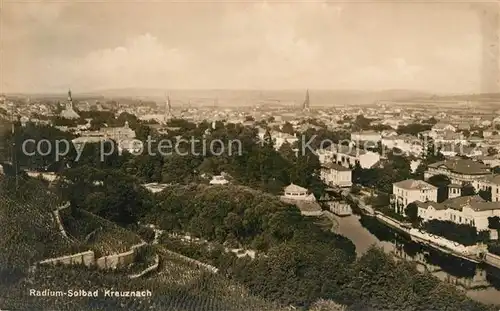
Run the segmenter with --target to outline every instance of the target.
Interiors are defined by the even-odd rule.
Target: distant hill
[[[300,90],[233,90],[229,89],[223,90],[174,90],[150,88],[122,88],[120,89],[110,89],[87,92],[80,92],[74,90],[73,96],[75,100],[110,99],[130,98],[138,100],[151,100],[160,103],[164,102],[166,94],[170,97],[173,106],[187,105],[189,103],[193,105],[242,106],[256,105],[260,104],[264,105],[268,104],[301,105],[305,97],[306,89]],[[319,90],[309,89],[311,106],[365,105],[372,104],[378,100],[401,100],[419,97],[429,97],[433,95],[422,91],[404,90],[365,91],[357,90]],[[10,94],[10,96],[29,97],[33,99],[39,98],[57,100],[64,100],[67,95],[63,92],[59,94]]]
[[[293,105],[301,105],[305,97],[306,90],[189,90],[170,90],[156,89],[127,88],[121,89],[104,90],[88,93],[77,94],[77,96],[84,96],[91,97],[102,96],[106,98],[132,98],[144,100],[153,100],[159,102],[164,102],[166,93],[170,98],[173,105],[190,103],[194,105],[241,106],[274,104]],[[386,100],[407,99],[419,97],[429,97],[433,95],[425,92],[406,90],[363,91],[353,90],[317,90],[309,89],[311,106],[365,105],[372,104],[378,100]]]
[[[484,93],[480,94],[460,94],[456,95],[438,96],[425,97],[419,98],[417,99],[425,99],[443,101],[451,101],[455,100],[460,101],[467,101],[496,102],[500,103],[500,93]]]

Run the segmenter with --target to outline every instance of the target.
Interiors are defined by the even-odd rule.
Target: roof
[[[441,123],[436,123],[433,127],[433,129],[443,129],[449,126],[453,126],[451,124]]]
[[[337,171],[351,171],[351,169],[347,168],[336,163],[330,162],[331,163],[326,163],[322,166],[325,168],[333,169]]]
[[[486,201],[478,195],[472,196],[466,196],[449,199],[441,203],[447,208],[453,209],[461,211],[466,207],[470,208],[475,211],[480,211],[493,210],[500,209],[500,202],[488,202]]]
[[[484,164],[468,159],[454,159],[450,160],[447,160],[434,163],[428,166],[432,168],[437,168],[444,167],[449,170],[456,173],[470,175],[480,175],[489,174],[490,170],[488,166]]]
[[[496,174],[496,175],[485,176],[485,177],[481,179],[481,181],[493,184],[500,185],[500,174]]]
[[[284,188],[284,191],[287,192],[293,192],[291,193],[300,192],[305,192],[309,191],[305,188],[299,186],[292,183],[290,185]]]
[[[433,190],[438,189],[438,188],[422,180],[407,179],[409,180],[405,180],[398,182],[394,183],[393,185],[399,188],[405,189],[408,190]]]
[[[349,146],[336,144],[332,144],[329,148],[341,154],[345,154],[353,157],[357,157],[361,155],[363,155],[367,153],[368,152],[362,149],[359,149],[354,146]]]

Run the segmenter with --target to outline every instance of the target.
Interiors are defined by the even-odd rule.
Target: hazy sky
[[[483,39],[479,14],[468,4],[398,3],[372,3],[278,2],[223,2],[219,1],[190,3],[144,2],[104,2],[52,3],[12,2],[4,0],[1,21],[1,41],[2,47],[0,92],[46,92],[63,91],[70,87],[76,92],[113,88],[138,87],[173,89],[181,88],[292,89],[414,89],[441,92],[480,92],[482,84]]]

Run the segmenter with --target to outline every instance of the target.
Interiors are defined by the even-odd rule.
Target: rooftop
[[[438,188],[422,180],[407,179],[409,180],[405,180],[398,182],[394,183],[393,185],[399,188],[409,190],[434,190]]]
[[[456,173],[462,174],[473,175],[482,175],[490,173],[489,167],[484,164],[468,159],[451,159],[448,160],[437,162],[429,165],[430,168],[444,168]]]
[[[331,163],[326,163],[322,166],[325,168],[333,169],[337,171],[351,171],[351,169],[344,167],[336,163],[330,162]]]
[[[309,191],[305,188],[299,186],[292,183],[291,184],[286,187],[285,186],[284,192],[288,192],[297,193],[305,192]]]

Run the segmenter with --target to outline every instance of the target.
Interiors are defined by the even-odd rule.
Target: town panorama
[[[383,311],[466,310],[491,311],[500,310],[500,9],[498,3],[419,3],[374,1],[358,3],[316,2],[99,2],[2,2],[0,44],[0,310],[130,310],[229,311],[280,310]]]

